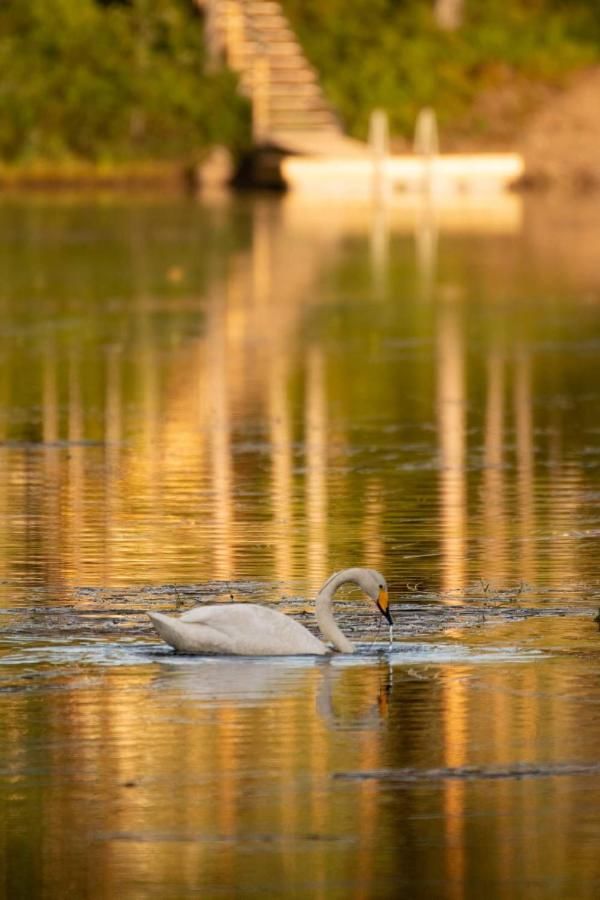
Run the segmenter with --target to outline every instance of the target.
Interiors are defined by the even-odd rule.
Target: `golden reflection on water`
[[[440,483],[440,502],[443,566],[443,590],[453,591],[465,584],[466,530],[465,419],[466,412],[463,338],[456,306],[451,299],[443,305],[440,315],[437,362],[438,393],[437,400],[441,464]]]
[[[485,426],[485,457],[484,490],[486,498],[485,521],[486,535],[493,534],[495,539],[495,548],[491,543],[486,551],[485,569],[489,571],[494,565],[496,552],[501,560],[505,557],[506,550],[507,530],[505,507],[504,438],[505,416],[505,378],[506,366],[503,354],[499,348],[492,348],[487,363],[487,380]],[[496,577],[503,584],[507,574],[501,569],[496,569]]]
[[[467,897],[483,881],[493,897],[512,897],[526,884],[538,884],[543,897],[559,886],[571,896],[591,897],[600,869],[596,853],[598,778],[458,782],[436,779],[419,785],[389,786],[375,781],[354,783],[332,780],[332,773],[411,767],[421,769],[524,762],[596,761],[598,723],[588,689],[597,675],[572,662],[511,663],[501,666],[443,665],[426,669],[418,680],[402,665],[386,675],[383,665],[343,668],[319,665],[295,668],[243,660],[179,666],[150,664],[113,671],[92,667],[48,680],[49,693],[16,692],[3,700],[0,797],[5,813],[0,839],[0,859],[8,886],[20,883],[24,897],[35,895],[44,883],[53,897],[67,890],[96,897],[162,895],[200,889],[205,896],[285,890],[296,896],[397,897],[399,885],[418,897]],[[19,846],[35,854],[36,866],[24,867],[14,849]],[[565,638],[546,622],[546,641]],[[23,742],[23,722],[30,722],[29,740]]]
[[[210,211],[225,231],[241,217],[248,227],[237,249],[216,245],[201,287],[196,289],[188,272],[203,248],[195,244],[190,262],[179,262],[178,243],[161,245],[150,209],[140,208],[130,239],[128,273],[118,305],[123,317],[106,337],[115,315],[102,309],[115,301],[101,283],[85,306],[71,291],[111,262],[86,246],[79,280],[62,279],[38,247],[44,285],[54,278],[80,334],[46,288],[36,302],[48,337],[37,337],[24,355],[4,347],[5,439],[22,440],[19,419],[39,413],[43,466],[28,448],[8,447],[14,473],[26,465],[44,500],[30,504],[28,515],[39,532],[40,554],[58,584],[108,584],[265,576],[314,592],[331,568],[360,560],[385,567],[393,582],[411,579],[400,558],[385,551],[406,541],[405,509],[416,491],[424,498],[420,527],[427,527],[428,563],[417,563],[419,577],[437,559],[427,582],[452,597],[478,577],[493,583],[577,580],[578,547],[567,541],[549,555],[534,540],[554,534],[577,515],[588,478],[573,448],[564,447],[570,412],[560,409],[571,360],[554,349],[555,384],[549,387],[536,342],[561,340],[537,311],[536,265],[527,276],[531,299],[506,300],[523,264],[517,252],[523,241],[518,197],[499,200],[499,210],[459,216],[444,208],[423,218],[392,210],[371,220],[376,250],[369,249],[369,212],[314,209],[294,199],[264,200]],[[4,574],[10,575],[11,559],[22,558],[31,531],[7,528],[2,538]],[[385,438],[380,458],[365,457],[374,422],[397,429],[397,438]],[[35,328],[11,300],[11,290],[24,290],[9,270],[3,301],[18,328]],[[568,283],[551,303],[554,320],[576,302],[580,289]],[[403,455],[403,429],[432,429],[419,435],[423,445],[419,459]],[[85,210],[65,208],[62,221],[66,242],[80,218],[90,228]],[[390,350],[387,342],[405,336],[417,342],[413,360]],[[415,226],[419,250],[412,268],[404,262]],[[546,502],[539,492],[548,471],[557,474]],[[419,409],[403,394],[417,376]],[[28,394],[21,396],[20,366],[30,366]],[[578,312],[590,315],[589,284]],[[432,371],[437,386],[432,396],[423,373]],[[22,497],[8,493],[6,503],[18,509]],[[580,363],[582,390],[586,380],[585,359]],[[481,452],[482,470],[469,460]],[[180,278],[168,279],[175,264]]]
[[[315,348],[309,348],[306,360],[305,454],[307,475],[306,480],[307,540],[307,571],[313,585],[323,579],[327,556],[327,439],[328,433],[326,413],[324,360],[321,352]]]
[[[564,231],[553,217],[522,210],[519,197],[503,198],[495,210],[362,210],[306,206],[291,198],[202,204],[9,204],[0,208],[4,325],[0,335],[0,575],[4,607],[77,599],[76,588],[214,581],[263,581],[265,594],[313,593],[332,569],[361,562],[384,570],[396,598],[418,582],[447,602],[461,602],[473,583],[491,604],[498,589],[519,586],[539,603],[536,587],[583,591],[597,587],[593,540],[598,491],[594,326],[600,294],[598,231]],[[309,897],[395,897],[409,884],[409,896],[469,898],[478,879],[501,897],[515,897],[515,882],[568,885],[566,896],[592,896],[597,880],[597,782],[580,780],[478,783],[442,779],[412,788],[332,780],[334,772],[596,759],[599,734],[593,703],[597,663],[570,657],[476,668],[464,661],[435,667],[376,664],[346,668],[205,663],[190,671],[153,657],[108,667],[69,658],[33,663],[26,633],[22,659],[2,668],[2,799],[11,819],[0,827],[0,866],[11,886],[22,878],[80,896],[179,896],[196,889],[228,896],[252,878],[260,897],[287,884]],[[588,631],[567,639],[560,622],[520,623],[518,640],[534,648],[581,648]],[[517,640],[511,628],[472,632],[470,643]],[[64,647],[77,650],[81,640],[65,626]],[[116,643],[114,634],[92,632],[98,645]]]

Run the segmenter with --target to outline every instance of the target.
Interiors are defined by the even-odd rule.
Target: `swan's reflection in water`
[[[189,657],[183,657],[175,663],[161,665],[162,672],[151,682],[153,689],[175,695],[181,700],[201,701],[206,704],[234,703],[238,705],[270,704],[274,699],[308,691],[315,696],[315,710],[329,729],[336,731],[377,729],[383,725],[388,712],[394,674],[392,666],[385,660],[364,660],[372,667],[376,677],[369,681],[370,690],[366,697],[360,697],[356,703],[339,705],[335,698],[348,696],[348,686],[355,677],[356,665],[350,668],[338,665],[331,657],[325,659],[302,657],[280,660],[273,658],[260,659],[215,657],[195,662]]]
[[[364,731],[380,729],[384,724],[388,713],[393,684],[393,668],[385,661],[375,668],[379,675],[379,684],[375,683],[369,686],[377,689],[376,697],[368,696],[366,700],[362,698],[357,708],[344,710],[336,702],[336,694],[344,695],[346,681],[351,670],[330,666],[321,666],[322,679],[317,697],[316,710],[329,729],[336,731]]]
[[[321,666],[316,657],[301,657],[289,659],[264,658],[208,657],[197,659],[189,656],[176,658],[162,665],[160,674],[152,681],[153,689],[177,695],[181,700],[196,700],[219,703],[228,702],[237,704],[268,703],[276,698],[301,689],[310,678],[309,673]]]

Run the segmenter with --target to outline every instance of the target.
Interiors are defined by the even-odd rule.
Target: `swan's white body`
[[[164,640],[178,651],[192,653],[256,656],[309,654],[324,655],[331,652],[331,648],[292,618],[270,608],[253,604],[225,604],[195,607],[177,618],[158,613],[148,614],[157,632]],[[352,568],[335,574],[325,583],[316,600],[316,618],[323,637],[332,644],[334,649],[346,653],[352,653],[354,648],[335,623],[332,610],[334,594],[341,585],[350,582],[358,584],[377,604],[381,612],[390,621],[386,582],[379,573],[372,569]]]

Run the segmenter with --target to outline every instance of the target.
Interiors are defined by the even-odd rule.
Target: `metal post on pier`
[[[378,205],[384,205],[388,202],[390,194],[390,183],[387,171],[387,161],[389,154],[389,129],[387,113],[381,109],[376,109],[371,112],[369,130],[369,144],[371,149],[373,166],[372,191],[373,200]]]
[[[435,160],[439,153],[439,139],[436,115],[433,109],[426,107],[419,112],[416,123],[413,148],[415,154],[421,157],[422,167],[421,189],[423,193],[431,194],[434,182]]]

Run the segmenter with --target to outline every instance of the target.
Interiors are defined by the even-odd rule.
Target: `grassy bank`
[[[179,161],[134,160],[114,163],[79,160],[48,160],[40,159],[18,164],[0,164],[0,189],[42,188],[51,190],[68,186],[86,188],[122,187],[127,188],[144,188],[150,186],[164,186],[178,189],[189,180],[188,169]]]

